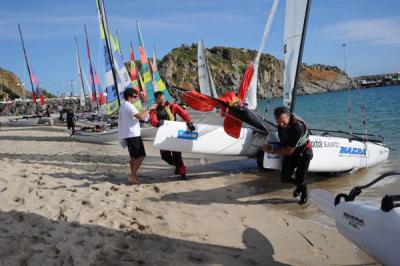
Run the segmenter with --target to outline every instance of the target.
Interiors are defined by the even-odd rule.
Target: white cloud
[[[363,43],[368,43],[378,45],[400,46],[400,17],[385,17],[387,18],[353,20],[340,22],[332,25],[327,26],[321,30],[324,36],[331,40],[336,40],[350,43],[354,42]]]

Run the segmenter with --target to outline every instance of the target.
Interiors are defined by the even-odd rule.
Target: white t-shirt
[[[134,115],[138,113],[138,111],[134,105],[127,101],[120,107],[119,112],[119,120],[118,124],[119,132],[119,138],[122,139],[134,137],[137,137],[141,135],[140,124],[139,120],[138,120]]]

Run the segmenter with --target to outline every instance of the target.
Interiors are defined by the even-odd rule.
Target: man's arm
[[[296,124],[296,125],[292,127],[288,133],[288,139],[289,139],[286,147],[274,148],[270,145],[263,145],[262,150],[265,152],[272,154],[277,154],[283,156],[285,156],[292,155],[294,151],[296,148],[297,144],[304,133],[304,129],[298,124]]]
[[[172,104],[173,113],[176,113],[187,123],[193,122],[192,121],[190,114],[184,109],[179,105],[174,103],[175,104]]]
[[[137,112],[139,113],[134,114],[134,118],[135,117],[140,120],[145,120],[146,118],[149,114],[150,110],[154,110],[157,106],[156,104],[153,104],[150,108],[146,109],[142,112]]]
[[[272,154],[277,154],[283,156],[285,156],[292,155],[295,149],[295,147],[288,146],[286,147],[276,148],[276,149],[272,147],[273,146],[266,144],[268,145],[263,145],[262,150],[265,152]]]
[[[149,121],[150,123],[153,127],[157,127],[159,124],[159,122],[156,111],[155,110],[151,110],[153,111],[150,111],[150,116]]]

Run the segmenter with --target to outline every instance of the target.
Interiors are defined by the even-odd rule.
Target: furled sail
[[[155,91],[162,91],[167,101],[171,102],[173,100],[165,84],[161,78],[159,74],[157,65],[156,54],[155,49],[153,49],[153,62],[149,61],[152,70],[153,76],[153,80],[156,85],[154,88]]]
[[[145,51],[144,44],[140,28],[139,22],[136,22],[137,26],[138,37],[139,45],[140,57],[142,68],[143,77],[146,91],[148,105],[152,105],[155,101],[154,96],[154,89],[153,87],[151,74],[148,62],[148,59]]]
[[[81,66],[79,52],[78,47],[77,40],[75,37],[76,55],[77,67],[78,75],[80,82],[80,87],[81,91],[80,96],[80,105],[83,109],[86,105],[86,98],[85,94],[84,83],[83,79]]]
[[[298,64],[301,64],[300,52],[301,46],[301,42],[303,37],[306,19],[306,15],[308,0],[286,0],[285,22],[284,33],[284,44],[283,48],[284,56],[283,90],[283,104],[287,106],[292,106],[293,91],[295,88],[295,83],[297,72]]]
[[[197,51],[198,67],[198,75],[200,91],[203,94],[213,97],[218,97],[215,87],[207,61],[203,42],[201,39],[198,43]]]

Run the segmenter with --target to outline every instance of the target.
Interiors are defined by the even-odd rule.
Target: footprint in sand
[[[14,199],[14,201],[21,204],[22,205],[26,204],[25,203],[25,201],[23,197],[21,196],[15,196]]]
[[[86,200],[82,200],[81,204],[85,206],[87,206],[91,208],[93,208],[93,206],[90,201]]]

